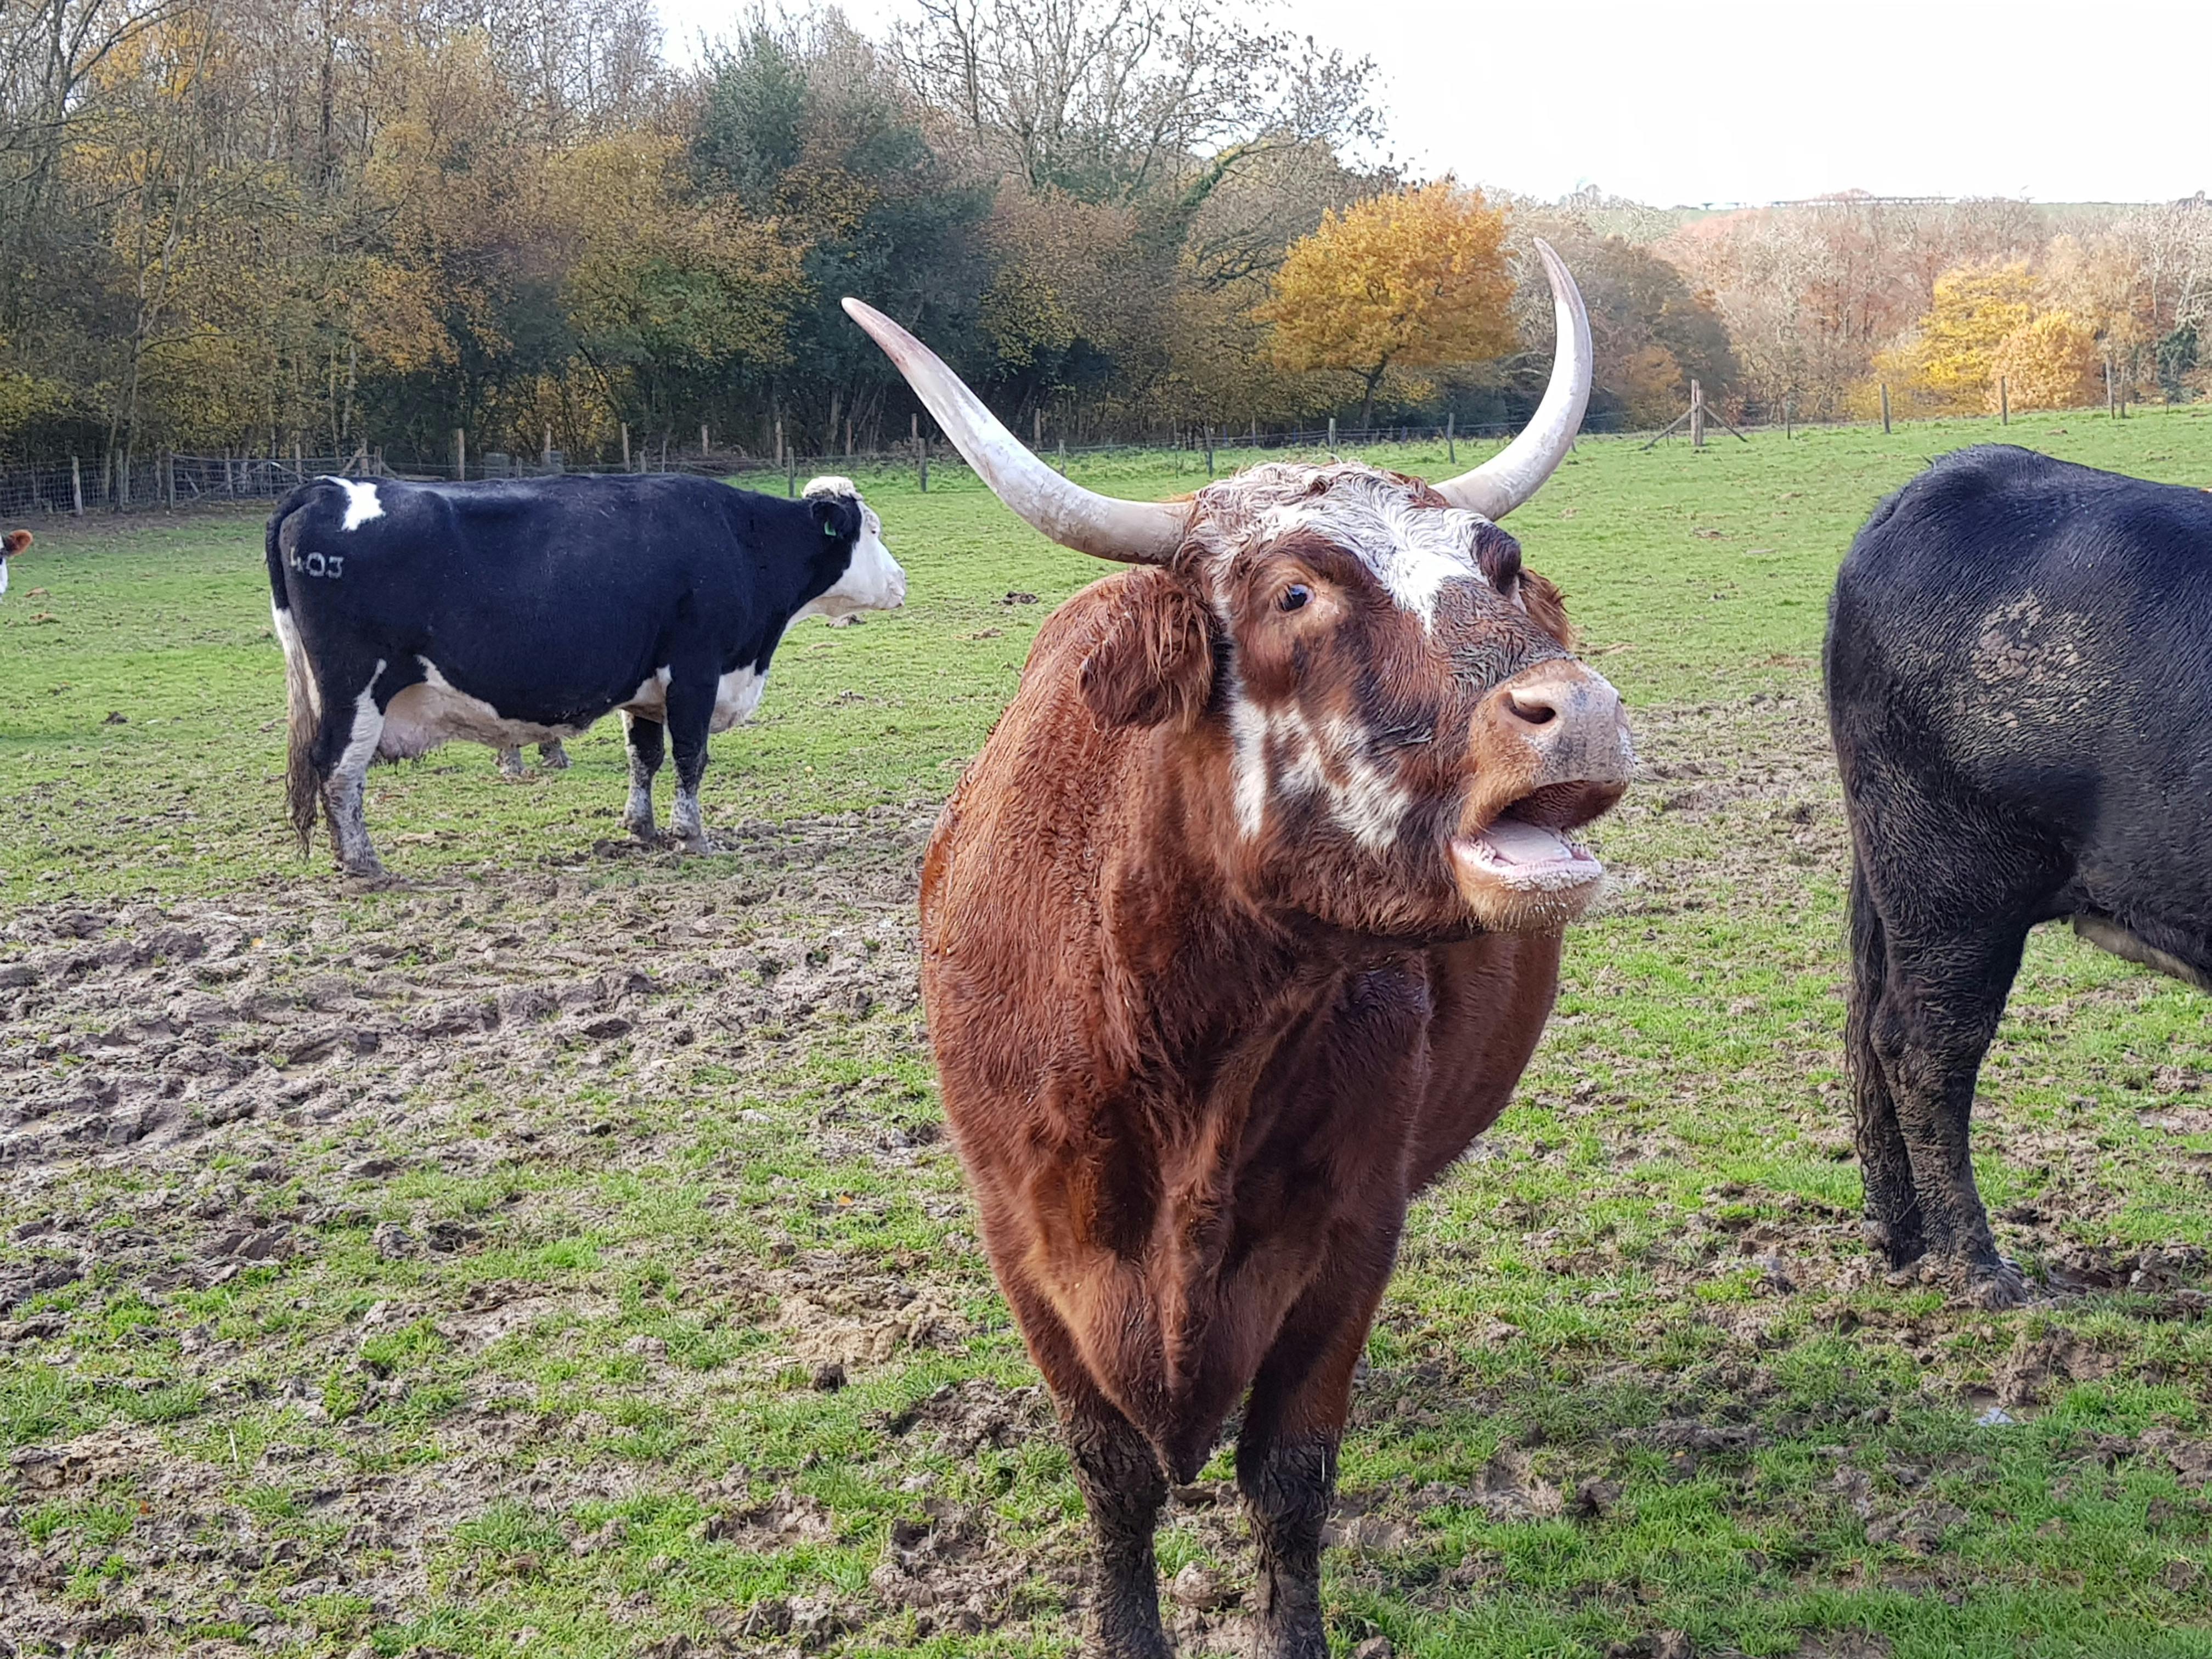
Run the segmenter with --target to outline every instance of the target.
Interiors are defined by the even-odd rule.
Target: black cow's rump
[[[2203,836],[2212,788],[2212,495],[2065,464],[2017,447],[1980,447],[1945,458],[1877,508],[1854,543],[1838,577],[1825,655],[1829,710],[1853,839],[1849,1048],[1870,1239],[1899,1267],[1930,1255],[1966,1273],[1978,1299],[2002,1303],[2022,1293],[2019,1273],[2000,1259],[1975,1187],[1967,1139],[1975,1082],[2033,925],[2066,917],[2092,942],[2203,985],[2212,974],[2212,849]]]
[[[371,759],[409,757],[456,737],[501,746],[567,738],[618,708],[629,727],[633,789],[624,822],[642,836],[653,834],[651,787],[666,732],[679,781],[671,830],[687,846],[704,844],[696,798],[710,732],[750,716],[781,635],[797,617],[898,604],[904,579],[883,548],[877,520],[845,479],[817,479],[796,501],[744,491],[707,480],[661,474],[455,484],[323,478],[294,491],[270,518],[265,544],[276,631],[286,652],[292,709],[291,817],[304,839],[322,804],[342,866],[362,873],[378,867],[359,812],[360,777]]]

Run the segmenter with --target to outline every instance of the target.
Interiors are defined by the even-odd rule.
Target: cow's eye
[[[1297,611],[1304,607],[1313,598],[1311,589],[1304,584],[1291,584],[1282,592],[1278,602],[1279,609],[1285,612]]]

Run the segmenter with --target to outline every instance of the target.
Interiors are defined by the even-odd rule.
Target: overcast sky
[[[1375,60],[1395,154],[1422,175],[1442,173],[1549,198],[1587,184],[1656,204],[1768,202],[1852,188],[1898,195],[1999,194],[2045,201],[2169,199],[2212,187],[2212,3],[2141,0],[1837,0],[1832,4],[1738,0],[1277,0],[1276,15],[1297,31]],[[730,0],[659,0],[674,48],[726,28],[746,8]],[[905,0],[847,0],[842,9],[871,33],[905,9]]]

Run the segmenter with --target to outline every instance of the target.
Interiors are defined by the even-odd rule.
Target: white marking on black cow
[[[902,605],[906,592],[906,575],[882,541],[880,517],[859,499],[857,489],[850,479],[829,474],[809,481],[803,493],[806,498],[838,495],[852,496],[860,506],[863,525],[845,572],[832,587],[792,617],[793,623],[807,616],[840,617],[865,610],[896,609]]]
[[[341,527],[347,532],[356,531],[363,523],[385,515],[375,483],[357,481],[331,476],[323,480],[334,483],[346,492],[347,507]]]

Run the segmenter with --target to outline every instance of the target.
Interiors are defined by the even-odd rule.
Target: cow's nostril
[[[1528,690],[1509,690],[1506,698],[1508,707],[1518,719],[1531,725],[1540,726],[1557,719],[1558,710],[1554,704],[1541,694]]]

